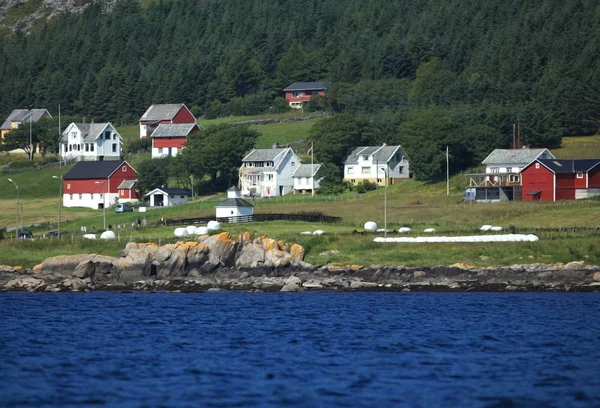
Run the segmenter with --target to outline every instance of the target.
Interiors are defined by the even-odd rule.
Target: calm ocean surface
[[[0,293],[0,406],[57,407],[102,406],[151,407],[230,407],[253,406],[343,407],[436,406],[467,407],[600,407],[600,294],[584,293],[248,293],[213,292],[194,294],[140,293]]]

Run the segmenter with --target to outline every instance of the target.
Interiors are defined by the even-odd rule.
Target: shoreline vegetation
[[[31,269],[22,269],[0,265],[0,291],[58,292],[133,291],[201,292],[219,290],[265,292],[352,291],[408,292],[423,291],[468,292],[522,292],[531,291],[600,292],[600,266],[577,261],[566,264],[518,264],[505,267],[478,267],[459,263],[429,267],[411,267],[347,265],[330,263],[316,266],[304,261],[305,250],[302,246],[262,236],[252,237],[247,231],[235,237],[226,232],[215,235],[198,237],[194,242],[181,242],[161,246],[151,243],[128,243],[119,257],[90,254],[66,255],[49,258]]]

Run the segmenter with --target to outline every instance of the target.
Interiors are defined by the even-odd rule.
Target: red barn
[[[300,109],[302,108],[304,103],[308,102],[312,98],[316,96],[323,96],[325,91],[327,88],[323,82],[297,82],[284,89],[286,99],[288,102],[290,107]]]
[[[176,156],[179,151],[184,147],[187,138],[190,134],[199,132],[200,130],[199,126],[195,123],[191,124],[188,123],[184,124],[160,124],[152,134],[151,136],[152,142],[152,158],[156,158],[168,156]]]
[[[560,159],[537,159],[525,167],[522,171],[522,200],[554,201],[564,199],[577,199],[600,195],[600,159],[576,159],[572,160]]]
[[[128,202],[140,200],[142,196],[136,186],[137,182],[137,172],[125,161],[84,161],[76,163],[70,171],[63,176],[63,207],[88,207],[94,209],[102,209],[118,202]]]
[[[161,124],[187,124],[196,123],[196,119],[189,109],[183,104],[159,104],[150,106],[140,119],[139,123],[140,127],[140,138],[143,139],[150,137],[157,127]]]

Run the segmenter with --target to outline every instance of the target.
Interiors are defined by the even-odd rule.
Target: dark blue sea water
[[[439,406],[466,407],[600,407],[600,294],[541,293],[241,293],[220,292],[192,294],[143,293],[129,294],[107,293],[0,293],[0,406],[38,407],[121,406],[129,407],[227,407],[256,406],[341,407]]]

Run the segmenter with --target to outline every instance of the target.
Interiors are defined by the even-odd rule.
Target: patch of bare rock
[[[149,291],[198,292],[218,290],[274,292],[343,291],[497,291],[501,292],[536,291],[600,291],[600,267],[579,262],[564,264],[526,264],[492,268],[481,268],[465,264],[429,267],[401,267],[328,264],[316,266],[304,262],[304,248],[299,245],[276,240],[263,236],[253,238],[247,232],[234,237],[227,233],[201,237],[194,241],[159,246],[151,243],[128,243],[118,258],[93,254],[65,255],[47,259],[32,269],[21,271],[9,266],[0,266],[0,291],[33,291],[37,292],[86,291]]]

